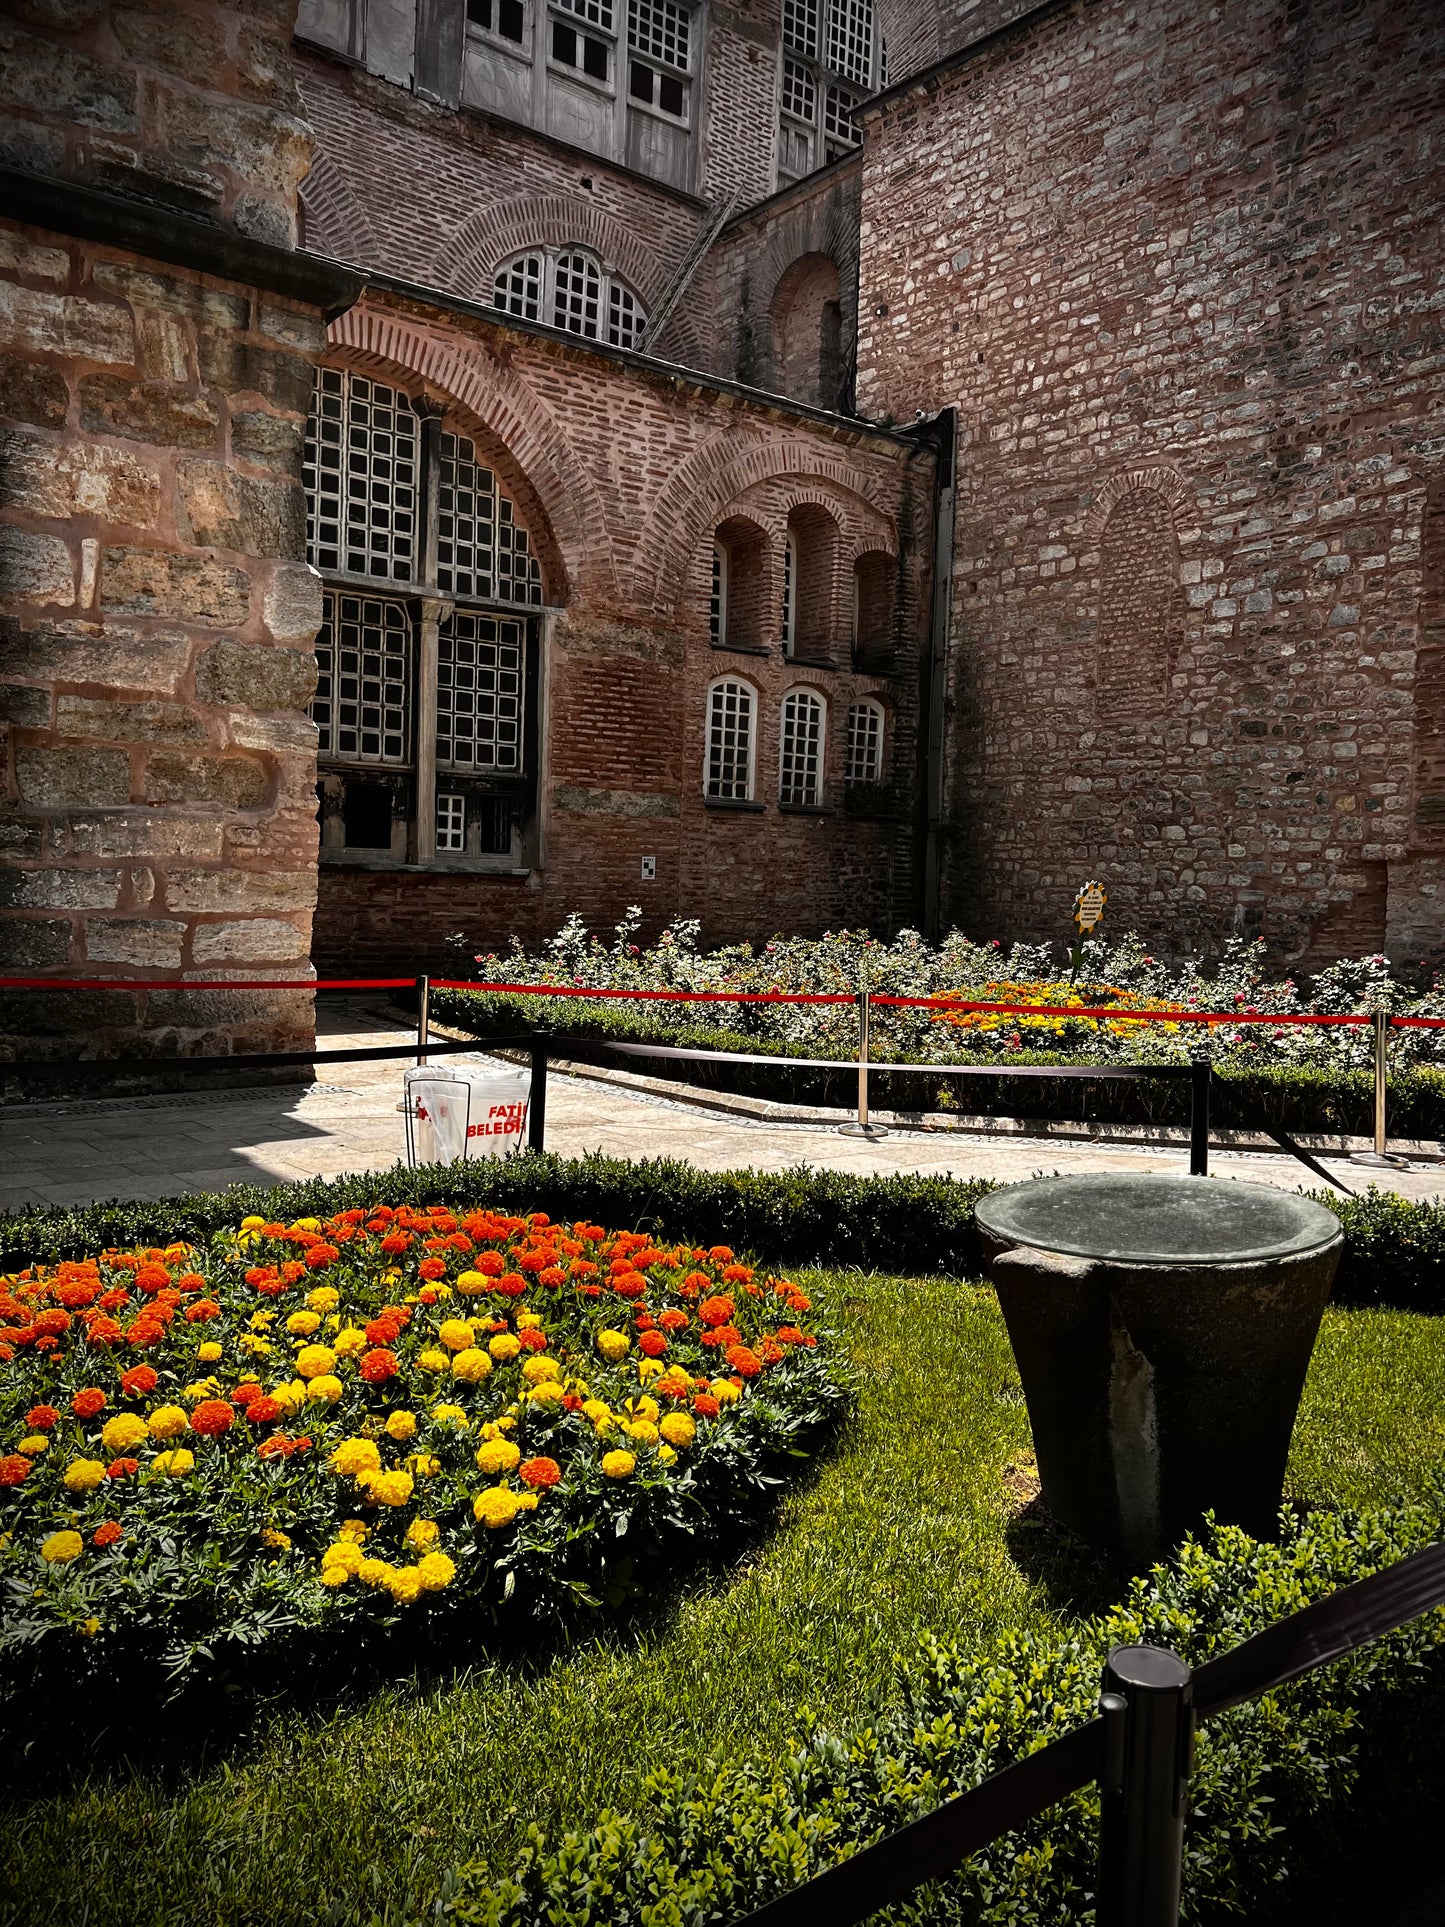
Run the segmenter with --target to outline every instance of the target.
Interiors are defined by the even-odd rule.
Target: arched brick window
[[[884,551],[868,551],[856,559],[853,572],[854,658],[859,664],[878,663],[891,658],[894,643],[893,626],[897,571],[896,558]]]
[[[753,800],[756,762],[757,694],[751,684],[733,676],[716,679],[708,688],[703,778],[704,797],[716,802],[740,802]]]
[[[713,551],[713,605],[710,611],[713,642],[718,646],[753,650],[765,647],[767,619],[768,543],[763,529],[745,517],[735,515],[721,524],[715,532]]]
[[[776,382],[780,392],[811,405],[832,409],[838,407],[843,379],[841,343],[842,329],[839,274],[835,262],[827,254],[811,253],[794,262],[779,279],[771,304]]]
[[[1096,648],[1096,703],[1101,720],[1130,720],[1159,714],[1167,697],[1172,654],[1177,642],[1180,615],[1175,527],[1170,503],[1160,490],[1141,486],[1123,495],[1110,512],[1100,539],[1100,593]]]
[[[822,697],[811,690],[795,689],[785,696],[782,703],[779,748],[779,803],[785,808],[816,808],[822,804],[826,717],[826,706]]]
[[[884,736],[884,713],[882,704],[872,698],[851,704],[848,712],[844,784],[875,784],[881,780]]]
[[[828,655],[838,640],[837,582],[841,550],[839,526],[828,512],[815,504],[800,504],[788,514],[788,536],[792,556],[785,573],[785,588],[791,591],[791,608],[783,640],[787,654],[802,657]]]
[[[590,250],[575,244],[535,249],[510,259],[496,270],[493,287],[494,307],[530,321],[539,321],[589,339],[604,340],[613,346],[634,347],[640,340],[647,316],[632,290]]]

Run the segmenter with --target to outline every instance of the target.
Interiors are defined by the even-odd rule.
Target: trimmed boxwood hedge
[[[621,1227],[646,1228],[665,1238],[710,1236],[773,1264],[843,1267],[901,1275],[977,1276],[983,1269],[971,1212],[992,1181],[903,1174],[869,1178],[801,1167],[782,1172],[705,1172],[677,1160],[626,1161],[595,1155],[574,1159],[525,1154],[503,1162],[480,1161],[360,1174],[269,1188],[238,1186],[220,1193],[0,1213],[0,1271],[96,1253],[106,1247],[201,1241],[250,1213],[288,1221],[378,1203],[540,1208],[556,1218],[588,1217]],[[1334,1293],[1338,1304],[1387,1306],[1430,1314],[1445,1312],[1445,1202],[1415,1203],[1372,1186],[1362,1198],[1312,1192],[1341,1219],[1347,1239]]]

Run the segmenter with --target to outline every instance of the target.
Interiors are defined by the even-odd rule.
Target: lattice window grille
[[[679,71],[690,72],[690,19],[688,10],[671,0],[629,0],[628,40],[631,48]]]
[[[525,689],[525,624],[520,620],[458,609],[439,625],[436,754],[439,768],[511,773],[521,772]]]
[[[514,505],[500,490],[494,472],[477,462],[475,447],[471,440],[448,433],[441,435],[437,533],[437,588],[459,596],[540,606],[542,599],[541,571],[526,531],[516,522]]]
[[[879,71],[877,84],[880,91],[887,88],[889,81],[888,51],[885,37],[879,35]]]
[[[611,0],[552,0],[552,4],[582,20],[607,32],[612,32],[614,27],[614,14]]]
[[[877,783],[881,774],[883,716],[880,706],[870,701],[851,705],[848,714],[845,771],[845,783]]]
[[[436,798],[436,847],[438,852],[463,852],[465,847],[466,808],[464,796],[457,794],[438,794]]]
[[[793,806],[814,807],[820,803],[824,708],[821,699],[805,691],[793,691],[783,702],[780,750],[780,803]]]
[[[795,618],[796,544],[794,536],[790,532],[785,538],[783,553],[783,569],[782,602],[780,620],[780,640],[786,654],[791,654],[794,640]]]
[[[639,344],[645,325],[645,318],[639,305],[630,291],[614,281],[608,285],[608,320],[607,339],[610,345],[631,348]]]
[[[827,64],[832,71],[866,87],[871,84],[873,49],[873,0],[832,0],[829,7]]]
[[[784,113],[811,123],[814,119],[816,100],[814,81],[810,70],[791,60],[785,60],[783,64],[782,93],[782,108]]]
[[[824,117],[825,138],[836,146],[851,148],[861,142],[861,132],[850,116],[858,103],[858,97],[841,88],[830,85],[826,90]]]
[[[560,255],[556,263],[552,321],[554,326],[594,340],[599,334],[602,278],[597,263],[590,257],[579,252]]]
[[[498,270],[494,282],[494,306],[521,318],[536,321],[541,317],[543,293],[544,261],[542,255],[532,254],[519,257]]]
[[[321,369],[313,386],[303,470],[308,509],[308,560],[323,570],[408,580],[415,574],[418,496],[419,423],[407,395],[344,370]]]
[[[706,795],[718,801],[745,801],[751,799],[755,697],[749,685],[731,679],[712,684],[709,696],[706,762]]]
[[[808,57],[816,57],[818,46],[818,14],[819,0],[784,0],[783,15],[783,41],[786,46]]]
[[[726,554],[720,543],[714,543],[712,549],[710,598],[709,603],[709,630],[711,643],[721,645],[726,639],[726,615],[727,561]]]
[[[404,603],[328,590],[323,594],[323,619],[316,643],[318,682],[309,712],[318,729],[318,756],[377,765],[404,766],[409,763],[409,722],[413,653],[412,623]]]

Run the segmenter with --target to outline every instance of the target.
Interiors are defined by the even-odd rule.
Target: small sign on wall
[[[656,880],[656,857],[652,855],[644,855],[641,859],[641,880],[646,881]]]

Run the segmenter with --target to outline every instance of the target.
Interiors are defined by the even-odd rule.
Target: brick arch
[[[557,600],[569,600],[583,577],[601,574],[606,591],[615,591],[617,577],[601,495],[548,410],[527,387],[476,344],[437,336],[399,316],[376,311],[361,303],[337,319],[327,331],[330,344],[390,370],[401,369],[419,377],[442,398],[456,403],[486,429],[488,437],[507,451],[540,506],[554,550]]]
[[[684,588],[689,564],[708,530],[715,526],[735,499],[757,483],[792,476],[840,493],[846,501],[861,501],[892,532],[892,520],[873,497],[870,486],[845,459],[823,454],[815,443],[799,441],[744,442],[740,437],[715,437],[678,466],[655,501],[643,527],[633,563],[634,596],[639,606],[669,619]],[[819,503],[835,514],[839,505],[824,493]]]
[[[343,173],[325,153],[318,153],[298,190],[305,222],[305,246],[311,251],[361,265],[372,265],[379,259],[379,246],[368,214]]]
[[[1107,478],[1100,486],[1085,514],[1083,525],[1085,535],[1096,542],[1115,508],[1130,494],[1143,490],[1149,490],[1165,498],[1176,524],[1197,513],[1198,505],[1194,492],[1174,468],[1163,465],[1150,465],[1121,472]]]
[[[850,563],[863,553],[880,549],[896,557],[898,545],[896,532],[890,519],[871,503],[859,499],[855,489],[841,496],[836,490],[820,488],[810,476],[777,489],[775,499],[785,517],[795,508],[811,506],[821,508],[837,521]]]

